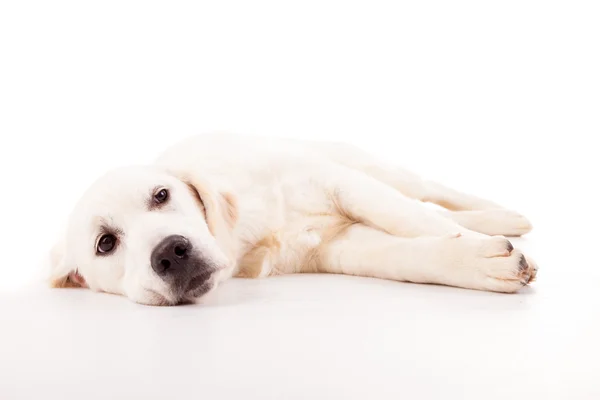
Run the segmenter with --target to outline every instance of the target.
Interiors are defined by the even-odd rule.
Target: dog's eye
[[[169,197],[169,193],[168,190],[163,188],[155,193],[154,196],[154,200],[158,205],[167,201]]]
[[[106,234],[102,236],[98,242],[97,247],[97,252],[101,254],[105,254],[111,252],[114,248],[116,244],[117,240],[115,236],[111,234]]]

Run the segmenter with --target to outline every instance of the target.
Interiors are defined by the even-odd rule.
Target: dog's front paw
[[[516,292],[524,286],[535,280],[538,268],[536,264],[531,258],[527,257],[519,250],[514,248],[510,241],[503,237],[498,236],[487,238],[460,237],[450,240],[455,242],[453,247],[456,252],[453,260],[459,276],[463,279],[464,283],[462,286],[475,289],[509,293]]]

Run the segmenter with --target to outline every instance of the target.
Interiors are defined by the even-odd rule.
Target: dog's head
[[[221,191],[200,177],[165,171],[157,167],[128,167],[111,171],[96,181],[83,195],[70,216],[65,236],[53,249],[51,260],[52,267],[50,280],[53,287],[85,287],[93,290],[123,295],[138,303],[154,305],[173,305],[194,300],[214,289],[220,281],[232,274],[234,260],[232,259],[233,231],[238,216],[234,196]]]

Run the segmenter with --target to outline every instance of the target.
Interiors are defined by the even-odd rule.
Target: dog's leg
[[[400,192],[409,198],[438,205],[454,212],[442,212],[442,214],[468,229],[487,234],[498,235],[520,236],[529,232],[532,228],[530,223],[525,217],[514,211],[508,210],[488,200],[469,194],[463,193],[432,181],[428,181],[407,170],[380,162],[369,154],[350,145],[333,143],[318,143],[318,150],[332,161],[351,169],[360,171]]]
[[[503,209],[505,208],[491,201],[469,194],[458,191],[436,182],[425,180],[412,172],[398,167],[388,166],[376,163],[364,164],[360,169],[372,177],[385,183],[393,187],[407,196],[425,202],[429,202],[454,211],[491,210]]]
[[[331,193],[332,200],[337,209],[337,213],[350,220],[360,222],[397,236],[407,237],[452,235],[459,233],[470,236],[482,236],[482,234],[467,229],[455,221],[428,207],[424,204],[414,199],[409,198],[391,187],[359,171],[339,166],[333,166],[331,175],[325,175],[321,178],[326,190]]]
[[[378,160],[370,154],[349,144],[339,143],[326,143],[315,143],[315,149],[331,160],[347,167],[361,171],[378,180],[389,185],[411,198],[426,202],[430,202],[454,211],[485,210],[492,210],[503,209],[505,208],[489,200],[461,192],[432,181],[425,180],[416,174],[412,172],[396,166],[386,164]]]
[[[523,216],[513,211],[502,209],[497,209],[493,210],[455,211],[440,210],[440,213],[456,222],[465,228],[488,235],[520,236],[529,232],[532,228],[530,222]]]
[[[439,211],[444,216],[451,219],[464,227],[474,231],[490,235],[520,236],[526,234],[532,230],[532,226],[527,218],[517,212],[503,208],[487,200],[459,192],[434,182],[423,180],[413,173],[399,169],[394,169],[386,167],[376,166],[364,169],[367,174],[393,187],[409,197],[424,202],[434,203],[448,209]]]
[[[515,292],[535,278],[537,268],[534,263],[513,247],[509,241],[501,237],[469,237],[460,235],[435,237],[404,238],[396,237],[361,224],[355,224],[339,235],[323,245],[315,264],[305,272],[321,272],[345,274],[419,283],[430,283],[482,290],[502,292]]]

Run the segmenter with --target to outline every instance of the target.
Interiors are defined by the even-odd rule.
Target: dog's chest
[[[322,237],[323,218],[300,219],[286,224],[282,229],[269,231],[256,241],[245,245],[238,262],[238,276],[245,277],[259,277],[304,271],[313,254],[317,253],[323,242]]]
[[[237,276],[256,277],[301,271],[310,257],[322,245],[322,233],[335,219],[334,213],[335,209],[331,200],[331,194],[327,189],[323,179],[327,174],[327,164],[301,162],[291,157],[284,162],[280,160],[277,164],[278,168],[249,168],[227,178],[238,199],[239,220],[234,232],[238,242]]]
[[[331,206],[326,193],[307,182],[298,182],[296,186],[285,185],[269,186],[259,195],[248,196],[252,201],[245,202],[241,207],[239,226],[236,231],[240,240],[240,251],[238,259],[238,276],[249,277],[257,277],[302,271],[311,257],[322,244],[322,232],[333,223],[335,218],[331,212]]]

